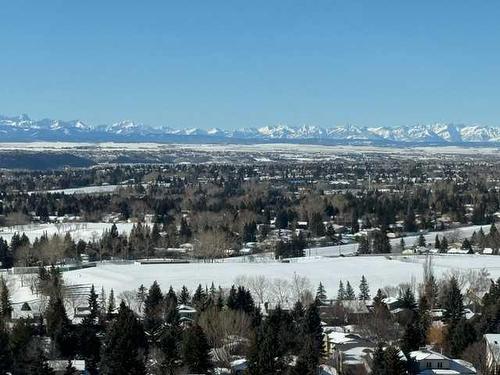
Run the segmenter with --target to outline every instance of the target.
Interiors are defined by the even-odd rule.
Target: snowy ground
[[[104,231],[111,228],[113,224],[110,223],[76,222],[74,223],[59,223],[37,224],[20,225],[8,227],[0,227],[0,237],[1,237],[10,242],[11,238],[16,232],[21,234],[25,233],[32,243],[37,238],[41,237],[45,232],[49,236],[54,234],[65,235],[68,231],[75,241],[81,240],[90,241],[100,237]],[[124,232],[128,234],[133,227],[133,223],[116,223],[119,234]]]
[[[481,227],[486,235],[489,233],[490,225],[476,226],[468,226],[440,232],[430,232],[424,235],[427,243],[433,244],[435,239],[436,233],[440,237],[445,236],[449,239],[462,239],[467,237],[471,237],[474,231],[478,232]],[[352,243],[352,244],[306,249],[306,256],[330,256],[347,255],[355,253],[358,247],[358,243]],[[405,245],[410,246],[414,245],[417,241],[419,235],[413,235],[411,236],[404,237]],[[400,245],[401,238],[391,239],[391,244],[395,249]]]
[[[294,274],[308,277],[315,288],[322,281],[330,296],[335,296],[340,280],[350,281],[353,286],[357,286],[362,275],[366,276],[373,291],[384,286],[397,284],[414,280],[418,282],[422,280],[424,256],[420,256],[388,258],[383,256],[343,257],[333,258],[315,257],[298,259],[288,263],[269,262],[243,263],[233,262],[154,265],[104,265],[92,268],[64,273],[65,282],[72,284],[95,284],[96,288],[114,289],[116,295],[123,291],[135,289],[141,285],[150,286],[156,279],[164,289],[172,285],[176,290],[184,285],[193,290],[199,283],[209,286],[212,282],[223,287],[229,287],[239,276],[254,276],[263,275],[271,279],[278,278],[290,280]],[[455,269],[465,270],[487,268],[492,278],[500,278],[500,256],[468,255],[438,255],[433,257],[435,274],[438,276]]]

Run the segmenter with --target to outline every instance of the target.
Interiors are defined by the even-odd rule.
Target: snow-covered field
[[[108,230],[112,227],[113,223],[74,222],[76,223],[58,223],[36,224],[20,225],[8,227],[0,227],[0,237],[1,237],[10,242],[11,238],[16,233],[20,234],[25,233],[32,243],[37,238],[41,237],[45,233],[49,236],[54,234],[65,235],[68,231],[76,242],[81,239],[86,241],[90,241],[94,239],[99,238],[106,229]],[[133,226],[133,223],[116,223],[119,233],[129,233]]]
[[[353,286],[357,286],[362,275],[368,279],[372,291],[388,285],[395,286],[399,283],[422,280],[424,256],[400,257],[368,256],[370,257],[342,257],[334,258],[314,257],[298,259],[290,263],[269,262],[243,263],[232,262],[155,265],[102,265],[92,268],[64,273],[65,282],[72,284],[94,284],[97,288],[114,289],[116,295],[123,291],[135,289],[141,285],[150,286],[156,279],[164,289],[171,285],[178,290],[183,284],[192,290],[199,284],[210,286],[212,282],[223,287],[229,287],[240,276],[256,276],[263,275],[271,279],[277,278],[290,280],[295,274],[309,278],[314,288],[322,281],[330,296],[335,297],[340,280],[350,281]],[[468,255],[435,255],[433,259],[435,275],[439,276],[454,269],[468,270],[484,268],[488,269],[492,278],[500,278],[500,256]]]
[[[468,226],[440,232],[430,232],[424,235],[427,243],[433,244],[435,239],[436,233],[441,238],[445,236],[450,239],[462,239],[467,237],[471,237],[474,231],[478,232],[481,227],[484,233],[488,235],[490,227],[489,225],[477,226]],[[347,255],[355,253],[358,247],[358,243],[352,243],[352,244],[306,249],[306,256],[330,256]],[[419,235],[413,235],[411,236],[404,237],[405,245],[410,246],[414,245],[417,241]],[[391,245],[395,248],[400,245],[401,238],[391,239]]]

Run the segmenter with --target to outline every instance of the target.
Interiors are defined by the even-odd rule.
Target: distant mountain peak
[[[216,128],[205,129],[195,128],[176,129],[166,126],[153,127],[130,120],[124,120],[108,125],[92,126],[80,120],[65,121],[49,119],[33,120],[27,114],[17,116],[0,116],[0,133],[3,141],[65,141],[76,142],[81,141],[92,142],[108,141],[127,142],[188,142],[193,141],[200,142],[268,142],[277,141],[311,143],[321,142],[342,143],[395,143],[406,144],[410,143],[439,145],[446,144],[495,144],[500,143],[500,128],[484,126],[476,124],[471,125],[447,123],[420,124],[394,127],[382,126],[367,127],[348,124],[328,128],[309,124],[298,126],[291,126],[284,124],[269,125],[256,128],[242,128],[231,130]]]

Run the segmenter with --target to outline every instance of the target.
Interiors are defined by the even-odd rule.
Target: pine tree
[[[444,297],[443,308],[445,310],[443,314],[443,319],[446,323],[450,323],[457,322],[462,318],[464,313],[463,298],[456,278],[452,277],[449,282],[447,287],[446,294]]]
[[[115,312],[116,306],[116,304],[114,294],[114,290],[112,289],[111,288],[108,300],[107,309],[107,314],[108,318],[112,317]]]
[[[361,236],[359,240],[359,243],[357,251],[358,254],[369,254],[370,252],[370,245],[367,237],[365,236]]]
[[[324,304],[327,298],[326,291],[322,283],[320,281],[316,294],[316,301],[320,304]]]
[[[426,240],[423,234],[420,234],[417,241],[417,246],[422,247],[426,247]]]
[[[186,305],[190,303],[190,295],[188,289],[183,284],[179,297],[179,303],[182,304]]]
[[[209,354],[210,347],[206,337],[202,329],[199,325],[195,324],[193,326],[187,329],[184,333],[182,351],[182,357],[186,366],[188,367],[191,372],[198,373],[206,373],[211,368]]]
[[[379,254],[390,253],[391,251],[391,245],[388,237],[386,232],[384,231],[375,231],[373,237],[373,243],[372,245],[373,249],[373,253]]]
[[[385,364],[385,355],[384,351],[383,346],[380,342],[376,348],[373,354],[373,359],[371,365],[372,375],[388,375]]]
[[[411,310],[415,310],[417,306],[414,293],[413,292],[410,288],[406,288],[404,291],[402,296],[400,296],[399,301],[401,305],[402,308],[405,308]]]
[[[104,375],[124,374],[135,375],[142,375],[146,374],[144,359],[144,352],[147,347],[147,342],[143,327],[134,314],[122,301],[116,318],[109,326],[105,338],[100,368],[100,373]]]
[[[107,303],[106,294],[103,286],[101,289],[101,292],[99,296],[99,306],[101,318],[105,316],[107,312],[106,309]]]
[[[344,288],[343,283],[341,280],[339,283],[339,287],[338,291],[337,298],[338,301],[342,301],[346,299],[346,292]]]
[[[356,299],[354,290],[353,289],[349,281],[347,281],[346,286],[345,299],[348,300],[354,300]]]
[[[434,248],[437,249],[441,249],[441,244],[439,238],[439,237],[437,234],[435,237]]]
[[[144,325],[147,332],[153,331],[159,327],[162,322],[162,310],[164,299],[161,290],[157,281],[154,281],[148,291],[144,304]]]
[[[303,341],[300,352],[297,359],[296,364],[292,371],[292,374],[297,375],[316,375],[318,372],[319,359],[315,346],[313,338],[309,336],[306,336]]]
[[[312,364],[315,364],[315,368],[319,364],[319,360],[323,354],[323,332],[318,307],[312,302],[306,310],[305,315],[303,321],[303,325],[302,332],[305,336],[310,338],[312,340],[313,352],[315,360]],[[311,359],[310,353],[308,354],[310,361]]]
[[[162,358],[160,364],[160,369],[162,374],[167,374],[172,375],[176,374],[176,370],[179,368],[181,359],[180,353],[181,335],[180,331],[178,327],[168,327],[162,334],[160,338],[158,346],[162,354]]]
[[[402,375],[407,374],[405,362],[401,358],[399,349],[398,349],[393,346],[390,346],[385,349],[384,358],[386,374],[397,375]]]
[[[13,363],[12,353],[10,344],[9,335],[3,321],[0,318],[0,374],[6,374],[11,372]]]
[[[368,283],[364,275],[362,275],[362,276],[359,288],[360,290],[359,299],[365,301],[370,300],[370,293]]]
[[[91,323],[95,323],[99,315],[99,308],[98,297],[95,291],[94,285],[92,284],[88,299],[88,301],[89,315],[85,318],[88,319]]]
[[[201,284],[199,284],[192,298],[192,303],[196,310],[200,311],[204,310],[206,302],[207,297],[205,292]]]
[[[447,238],[444,235],[443,237],[440,244],[440,248],[439,248],[441,253],[446,253],[449,247]]]
[[[2,318],[6,320],[10,320],[12,312],[12,305],[11,303],[9,290],[3,276],[0,276],[0,318]]]

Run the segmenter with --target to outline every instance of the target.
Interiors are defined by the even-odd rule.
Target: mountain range
[[[500,128],[480,125],[473,125],[437,123],[425,125],[390,127],[367,127],[348,125],[328,128],[306,125],[299,127],[279,125],[256,128],[244,128],[233,130],[226,130],[217,128],[207,129],[194,128],[178,129],[165,126],[155,127],[129,121],[123,121],[108,125],[93,126],[79,120],[65,121],[48,119],[34,120],[26,115],[12,117],[0,115],[0,142],[50,141],[73,142],[168,142],[205,143],[215,142],[240,143],[271,142],[337,144],[408,144],[431,145],[455,144],[494,145],[500,144]]]

